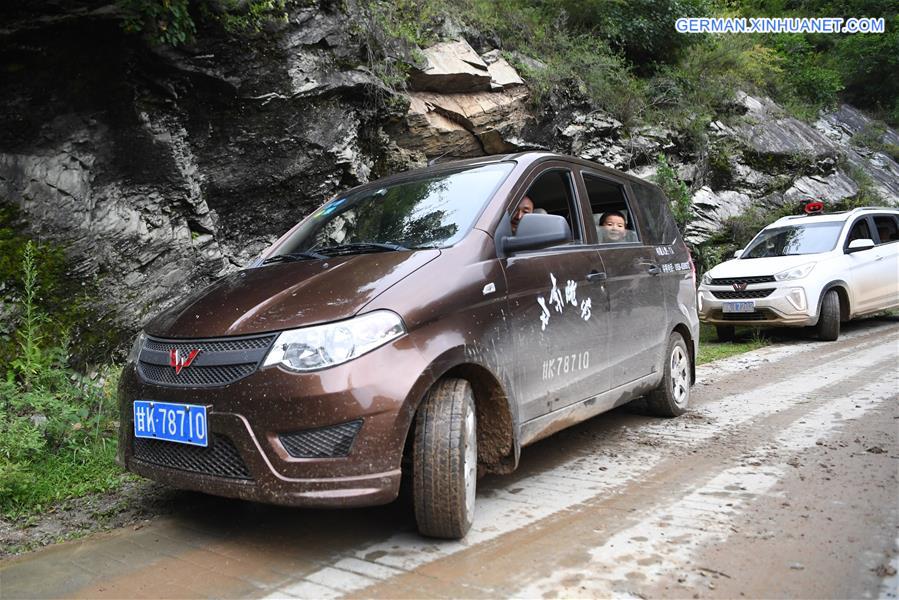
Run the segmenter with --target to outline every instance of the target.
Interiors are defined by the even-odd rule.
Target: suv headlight
[[[701,285],[707,285],[707,286],[712,284],[712,278],[709,272],[705,272],[707,273],[704,273],[700,281]]]
[[[377,310],[345,321],[285,331],[280,334],[262,366],[280,365],[294,371],[311,371],[340,364],[355,358],[387,343],[405,333],[405,328],[400,317],[391,311]]]
[[[773,275],[776,281],[786,281],[800,279],[806,277],[811,272],[815,265],[815,263],[808,263],[803,265],[791,268]]]
[[[137,362],[146,337],[142,330],[138,335],[133,343],[126,360],[129,362]]]

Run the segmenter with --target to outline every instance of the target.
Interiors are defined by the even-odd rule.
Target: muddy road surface
[[[0,566],[0,597],[69,597],[112,598],[241,597],[331,598],[342,597],[727,597],[896,598],[897,538],[899,531],[899,323],[894,317],[849,325],[840,341],[831,343],[798,340],[700,367],[690,414],[664,421],[621,410],[603,415],[524,449],[520,468],[513,476],[490,476],[479,481],[476,525],[464,541],[447,543],[418,537],[410,509],[402,503],[362,510],[320,511],[280,508],[185,493],[172,494],[183,505],[170,516],[6,560]]]

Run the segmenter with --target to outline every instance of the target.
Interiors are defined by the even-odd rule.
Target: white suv
[[[745,248],[735,254],[736,258],[718,265],[703,275],[699,289],[699,316],[701,321],[716,324],[719,340],[732,340],[735,325],[762,326],[816,326],[819,339],[837,340],[842,321],[899,306],[899,210],[888,208],[859,208],[847,212],[783,217],[761,230]]]

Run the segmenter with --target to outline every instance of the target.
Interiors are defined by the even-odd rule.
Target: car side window
[[[640,243],[640,238],[636,228],[633,212],[629,206],[622,186],[614,182],[584,172],[583,177],[591,208],[591,219],[596,230],[598,242],[602,244],[621,243]]]
[[[531,204],[525,212],[562,216],[568,223],[572,233],[572,242],[578,243],[583,241],[583,234],[576,206],[572,174],[568,169],[551,169],[539,175],[529,187],[527,191],[511,208],[511,216],[514,224],[519,209],[530,200]]]
[[[890,215],[881,215],[873,217],[875,227],[877,231],[879,239],[878,245],[892,242],[899,241],[899,226],[897,226],[897,217]]]
[[[867,218],[863,217],[852,226],[846,241],[847,245],[851,242],[858,239],[873,239],[868,225]]]

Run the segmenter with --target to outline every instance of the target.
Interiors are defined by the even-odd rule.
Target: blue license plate
[[[753,301],[746,301],[742,302],[723,302],[723,312],[728,313],[751,313],[755,311],[755,305]]]
[[[208,435],[206,406],[159,402],[143,400],[136,400],[134,404],[134,433],[136,437],[155,439],[206,447],[208,443]]]

